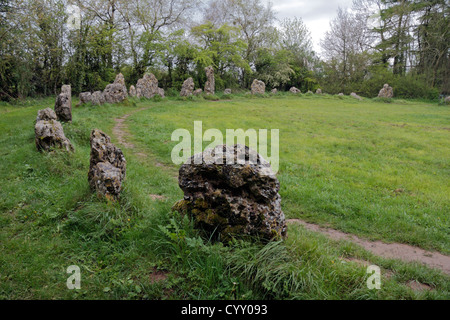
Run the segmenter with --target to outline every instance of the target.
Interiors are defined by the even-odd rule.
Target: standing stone
[[[194,87],[195,87],[193,78],[191,77],[190,77],[184,81],[181,89],[180,96],[185,97],[189,96],[193,94]]]
[[[320,94],[318,95],[322,94],[322,91],[319,87],[316,91],[316,94]]]
[[[57,116],[58,120],[67,122],[72,121],[72,112],[71,97],[71,86],[69,85],[63,85],[62,88],[61,93],[57,96],[54,108],[55,112]]]
[[[136,95],[136,89],[134,85],[131,85],[130,87],[129,94],[131,97],[135,97]]]
[[[254,79],[251,86],[251,93],[254,94],[264,94],[265,92],[265,84],[264,82],[257,79]]]
[[[197,96],[201,94],[202,94],[203,90],[200,88],[196,89],[193,93],[196,97]]]
[[[339,93],[338,96],[344,96],[344,94],[343,93]]]
[[[163,97],[164,97],[164,93],[163,89],[159,88],[158,87],[158,81],[156,77],[151,72],[150,74],[146,73],[147,74],[144,74],[143,78],[139,79],[136,85],[136,93],[137,97],[141,98],[143,97],[149,99],[153,97],[157,94],[158,94]]]
[[[126,160],[121,150],[111,143],[110,137],[100,130],[96,129],[91,131],[90,142],[91,146],[90,163],[90,167],[88,175],[88,180],[91,188],[97,191],[98,194],[110,199],[114,199],[118,197],[122,188],[122,183],[125,178],[126,172]]]
[[[93,105],[100,105],[105,103],[105,99],[104,95],[102,91],[97,91],[93,92],[91,97],[91,101]]]
[[[208,95],[210,94],[214,95],[215,93],[215,85],[214,70],[212,66],[208,66],[210,67],[206,67],[205,70],[207,80],[205,84],[204,92]]]
[[[45,108],[47,109],[38,110],[38,114],[36,120],[36,122],[43,120],[57,120],[57,117],[55,111],[50,108]]]
[[[86,103],[92,102],[92,94],[89,92],[83,92],[79,94],[79,103],[76,105],[79,106]]]
[[[296,94],[301,93],[301,89],[300,91],[299,89],[295,87],[291,87],[289,91],[292,93]]]
[[[450,96],[448,96],[444,99],[444,103],[446,104],[450,104]]]
[[[240,145],[229,146],[220,144],[213,149],[208,149],[201,153],[193,156],[179,169],[179,185],[184,193],[184,200],[179,200],[172,209],[190,215],[193,219],[195,228],[201,229],[210,235],[214,234],[222,241],[226,241],[235,236],[247,235],[256,236],[266,240],[284,238],[287,231],[285,217],[281,209],[281,198],[279,194],[280,184],[267,161],[246,146]],[[241,164],[237,163],[238,159],[243,160]],[[256,161],[250,161],[254,155]],[[229,163],[229,159],[233,159],[233,164]]]
[[[232,90],[228,88],[224,90],[224,94],[227,95],[231,94],[232,92]]]
[[[272,94],[277,94],[277,92],[278,92],[276,88],[273,88],[271,91]]]
[[[362,100],[362,98],[358,95],[355,93],[353,92],[349,95],[352,97],[359,100]]]
[[[108,103],[117,103],[121,102],[127,98],[128,96],[127,90],[125,82],[123,75],[120,72],[116,77],[114,83],[110,84],[108,84],[103,92],[105,100]]]
[[[383,88],[379,91],[378,97],[383,98],[392,98],[393,96],[393,88],[388,85],[389,84],[384,84]]]
[[[73,151],[74,149],[69,139],[66,138],[61,124],[60,122],[56,120],[57,117],[55,112],[49,108],[38,111],[37,120],[35,127],[35,143],[38,151],[50,151],[55,148],[63,149],[67,151]]]

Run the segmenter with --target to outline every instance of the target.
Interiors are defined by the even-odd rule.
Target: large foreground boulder
[[[192,77],[190,77],[184,81],[180,92],[180,96],[185,97],[192,95],[195,87],[194,81]]]
[[[90,140],[91,147],[90,162],[90,167],[88,175],[88,180],[91,188],[97,191],[98,194],[110,199],[115,199],[119,197],[122,187],[122,183],[126,174],[126,160],[121,150],[111,143],[110,137],[100,130],[95,128],[91,133]]]
[[[211,66],[207,67],[206,66],[205,71],[207,80],[205,84],[204,91],[208,96],[210,94],[213,95],[215,94],[215,87],[214,68]]]
[[[61,91],[61,93],[57,96],[54,108],[55,112],[57,116],[58,120],[68,122],[72,121],[72,115],[71,92],[71,86],[69,85],[63,85]]]
[[[392,98],[393,96],[393,88],[388,84],[384,84],[383,88],[379,91],[378,97],[383,98]]]
[[[36,146],[39,151],[50,151],[56,148],[61,149],[68,151],[73,151],[74,149],[69,139],[66,138],[64,134],[63,128],[60,122],[56,120],[57,117],[55,112],[49,108],[38,111],[35,127],[35,142]]]
[[[118,103],[124,101],[128,96],[127,88],[125,82],[124,77],[120,72],[116,77],[114,83],[110,84],[107,85],[103,92],[105,102],[110,103]]]
[[[226,241],[236,236],[249,235],[268,240],[286,237],[286,226],[285,217],[281,209],[281,198],[278,193],[280,185],[268,162],[246,146],[238,145],[231,146],[220,145],[212,149],[206,150],[202,153],[193,156],[179,169],[179,185],[184,193],[184,199],[179,201],[173,206],[174,210],[190,215],[193,219],[195,227],[203,230],[209,235],[213,235],[222,241]],[[234,163],[230,163],[228,159],[233,159]],[[239,158],[243,163],[237,163]]]
[[[264,82],[257,79],[254,79],[251,85],[251,93],[254,94],[264,94],[265,92],[265,84]]]

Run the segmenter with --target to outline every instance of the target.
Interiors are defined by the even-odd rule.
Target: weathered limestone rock
[[[264,82],[257,79],[254,79],[251,86],[251,93],[254,94],[264,94],[265,92],[265,84]]]
[[[201,95],[203,91],[201,88],[197,88],[199,89],[197,89],[192,93],[196,96]]]
[[[36,120],[36,122],[43,120],[57,120],[57,117],[55,111],[50,108],[45,108],[47,109],[38,110],[38,114]]]
[[[344,96],[344,94],[343,93],[339,93],[338,96]]]
[[[272,94],[277,94],[277,92],[278,92],[276,88],[273,88],[271,91]]]
[[[100,105],[105,103],[106,101],[104,95],[102,91],[96,91],[92,93],[91,97],[91,101],[93,105]]]
[[[116,77],[114,83],[110,84],[107,85],[103,92],[105,100],[108,103],[117,103],[121,102],[127,98],[128,96],[127,90],[125,82],[123,75],[120,72]]]
[[[232,93],[232,90],[228,88],[224,90],[224,94],[227,95]]]
[[[207,80],[205,84],[204,92],[209,95],[210,94],[214,95],[215,93],[215,85],[214,70],[212,66],[210,66],[205,68],[205,72],[206,74]]]
[[[64,149],[67,151],[73,151],[74,149],[69,139],[66,138],[61,124],[60,122],[56,120],[57,117],[55,112],[49,108],[38,111],[37,120],[35,127],[35,142],[36,146],[39,151],[50,151],[55,148]]]
[[[305,93],[308,95],[313,95],[313,92],[309,90]]]
[[[136,85],[136,96],[140,98],[144,97],[145,98],[149,99],[153,97],[157,94],[158,94],[163,97],[164,97],[164,90],[160,88],[158,88],[158,81],[154,74],[150,73],[151,74],[145,73],[147,74],[144,74],[143,78],[139,79]]]
[[[322,91],[319,87],[316,91],[316,94],[322,94]]]
[[[129,94],[131,97],[135,97],[136,95],[136,89],[134,85],[131,85],[130,87]]]
[[[63,85],[62,88],[61,93],[57,96],[54,108],[57,116],[58,120],[67,122],[72,121],[72,116],[71,93],[71,86],[69,85]]]
[[[95,129],[91,131],[90,142],[91,146],[90,163],[90,167],[88,175],[88,180],[91,188],[97,191],[98,194],[109,198],[114,199],[119,196],[126,173],[126,160],[121,150],[111,143],[110,137],[100,130]]]
[[[79,94],[79,103],[76,105],[78,106],[92,101],[92,96],[91,92],[83,92]]]
[[[393,88],[388,85],[389,84],[384,84],[383,88],[379,91],[378,97],[383,98],[392,98],[393,96]]]
[[[448,96],[444,99],[444,103],[446,104],[450,104],[450,96]]]
[[[349,95],[356,99],[361,100],[363,99],[358,95],[355,93],[353,92]]]
[[[190,77],[184,81],[181,89],[180,96],[185,97],[192,95],[195,86],[194,81],[192,77]]]
[[[226,241],[235,236],[246,235],[257,236],[264,239],[282,238],[286,236],[287,229],[284,214],[281,209],[281,198],[278,192],[280,185],[268,162],[246,146],[238,145],[230,146],[220,145],[212,149],[206,150],[202,153],[193,156],[179,169],[179,185],[184,193],[184,199],[179,201],[173,206],[174,210],[190,215],[194,221],[194,226],[216,236],[220,241]],[[226,161],[233,158],[234,164]],[[237,163],[238,159],[242,159],[242,163]],[[253,156],[256,161],[251,161]],[[202,162],[197,163],[196,159]]]
[[[291,87],[289,91],[292,93],[296,94],[301,93],[301,89],[300,91],[299,89],[295,87]]]

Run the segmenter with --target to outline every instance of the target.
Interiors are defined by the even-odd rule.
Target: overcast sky
[[[327,30],[329,30],[329,23],[336,15],[338,7],[349,8],[352,4],[352,0],[271,0],[274,9],[277,13],[277,17],[280,21],[285,18],[301,17],[303,21],[310,30],[315,51],[320,53],[320,40],[324,35]],[[269,2],[269,0],[265,0],[264,1]]]

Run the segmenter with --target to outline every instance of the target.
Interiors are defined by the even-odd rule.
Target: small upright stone
[[[92,102],[92,96],[91,92],[83,92],[79,94],[79,103],[76,105],[79,106],[86,103],[91,102]]]
[[[295,87],[291,87],[289,91],[292,93],[296,94],[301,93],[301,89],[300,91],[299,89]]]
[[[105,103],[105,99],[104,95],[102,91],[97,91],[93,92],[91,97],[91,101],[93,105],[101,105]]]
[[[90,167],[88,175],[88,180],[91,188],[97,191],[98,194],[110,199],[116,199],[120,194],[122,187],[122,183],[126,174],[126,160],[121,150],[111,143],[110,137],[100,130],[94,129],[91,133],[90,140],[91,148],[90,163]]]
[[[184,81],[181,89],[180,96],[185,97],[189,96],[193,94],[194,87],[195,87],[193,78],[191,77],[190,77]]]
[[[63,85],[61,91],[61,93],[57,96],[54,108],[55,112],[57,116],[58,120],[68,122],[72,121],[72,116],[71,93],[71,86],[69,85]]]
[[[276,88],[273,88],[271,91],[272,94],[277,94],[277,92],[278,92]]]
[[[38,111],[37,120],[35,126],[35,143],[38,151],[50,151],[55,148],[63,149],[67,151],[73,151],[74,149],[69,139],[66,138],[64,134],[63,128],[60,122],[56,120],[56,115],[54,111],[49,108]]]
[[[319,87],[316,91],[316,95],[317,93],[318,95],[322,94],[322,91]]]
[[[205,84],[204,92],[208,95],[210,94],[213,95],[215,94],[215,85],[214,70],[212,66],[210,66],[205,68],[205,72],[206,74],[207,80]]]
[[[251,92],[253,95],[258,94],[264,94],[265,92],[265,84],[264,82],[257,79],[254,79],[251,86]]]
[[[232,90],[228,88],[224,90],[224,94],[227,95],[231,94],[232,92]]]
[[[197,88],[199,89],[197,89],[192,93],[196,96],[201,95],[203,91],[201,88]]]
[[[392,98],[393,96],[393,88],[387,84],[384,84],[383,88],[379,91],[378,97],[383,98]]]
[[[131,85],[130,87],[129,94],[131,97],[135,97],[136,95],[136,89],[134,85]]]

